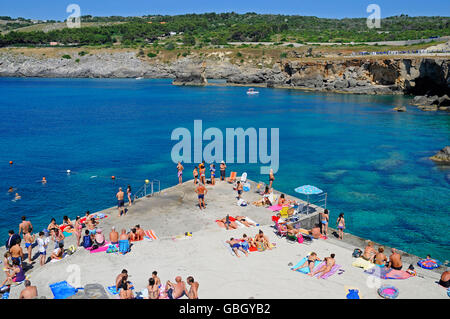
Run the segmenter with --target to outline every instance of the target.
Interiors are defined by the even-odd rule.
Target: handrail
[[[160,186],[160,180],[153,180],[146,183],[144,183],[144,185],[140,187],[136,193],[135,192],[134,198],[135,200],[140,198],[145,197],[153,196],[156,194],[160,194],[161,191]],[[155,185],[157,182],[158,190],[159,191],[155,192]]]

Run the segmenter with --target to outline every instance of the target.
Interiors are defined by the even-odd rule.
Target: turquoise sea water
[[[116,205],[115,196],[118,186],[126,187],[129,183],[135,191],[147,179],[160,179],[162,188],[177,184],[176,165],[171,162],[170,152],[175,142],[170,139],[172,130],[178,127],[193,128],[194,119],[202,119],[204,128],[275,127],[280,128],[280,166],[274,186],[279,190],[294,195],[293,188],[305,184],[314,185],[328,192],[328,206],[331,211],[331,227],[340,212],[344,212],[349,232],[423,256],[429,253],[442,260],[449,259],[450,170],[437,166],[426,158],[450,143],[450,117],[446,114],[421,112],[411,106],[405,114],[391,111],[394,106],[405,105],[409,100],[401,96],[365,96],[309,93],[293,90],[259,89],[259,96],[247,96],[245,87],[172,87],[170,80],[99,79],[32,79],[0,78],[0,201],[3,211],[0,215],[0,234],[6,241],[8,228],[17,230],[21,215],[26,215],[39,230],[47,225],[52,216],[61,221],[63,215],[74,216]],[[267,176],[258,175],[261,164],[230,164],[227,170],[247,171],[250,179],[267,181]],[[23,199],[13,202],[13,195],[7,193],[8,186],[15,186]],[[191,178],[192,165],[186,164],[185,177]],[[39,182],[44,175],[49,180],[45,186]],[[73,170],[71,176],[64,173],[68,169]],[[118,176],[116,181],[111,180],[110,175]]]

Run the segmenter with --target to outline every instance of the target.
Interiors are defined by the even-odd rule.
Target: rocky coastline
[[[27,55],[9,51],[0,51],[0,77],[97,78],[172,78],[175,85],[207,85],[207,79],[223,79],[230,85],[241,85],[304,89],[322,92],[334,92],[358,94],[403,94],[416,96],[412,103],[427,111],[450,111],[450,59],[445,57],[383,58],[338,58],[305,60],[297,58],[289,58],[276,60],[265,66],[255,63],[235,64],[224,54],[206,57],[195,54],[166,61],[155,59],[147,59],[132,51],[100,52],[69,58],[59,56],[49,57],[42,55]]]

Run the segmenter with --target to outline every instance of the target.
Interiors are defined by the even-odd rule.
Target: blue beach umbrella
[[[307,201],[308,203],[307,208],[307,212],[305,213],[308,213],[309,205],[309,195],[314,195],[321,194],[323,191],[320,189],[314,186],[310,185],[302,185],[304,186],[297,187],[295,190],[295,192],[302,194],[307,195]]]

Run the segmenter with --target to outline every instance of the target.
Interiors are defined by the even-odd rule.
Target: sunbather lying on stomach
[[[326,265],[324,265],[318,269],[313,273],[312,272],[307,275],[311,276],[315,276],[317,274],[322,273],[318,276],[318,280],[319,279],[327,273],[331,271],[331,270],[335,264],[335,258],[334,260],[335,254],[331,254],[330,257],[326,257],[324,258],[325,264]]]
[[[299,229],[296,229],[290,224],[286,226],[287,234],[291,236],[299,236],[297,235],[302,233],[301,232]]]
[[[242,247],[240,243],[242,242],[238,239],[230,238],[230,240],[225,242],[228,243],[238,258],[239,257],[238,250],[242,251],[247,257],[248,255],[248,253]]]
[[[238,228],[238,225],[235,223],[234,218],[233,218],[228,215],[226,217],[222,219],[217,221],[217,223],[222,224],[228,230],[230,228],[234,229]]]
[[[311,230],[301,229],[300,228],[300,232],[305,234],[313,236],[315,239],[319,239],[321,235],[320,230],[320,228],[318,224],[316,224]]]

